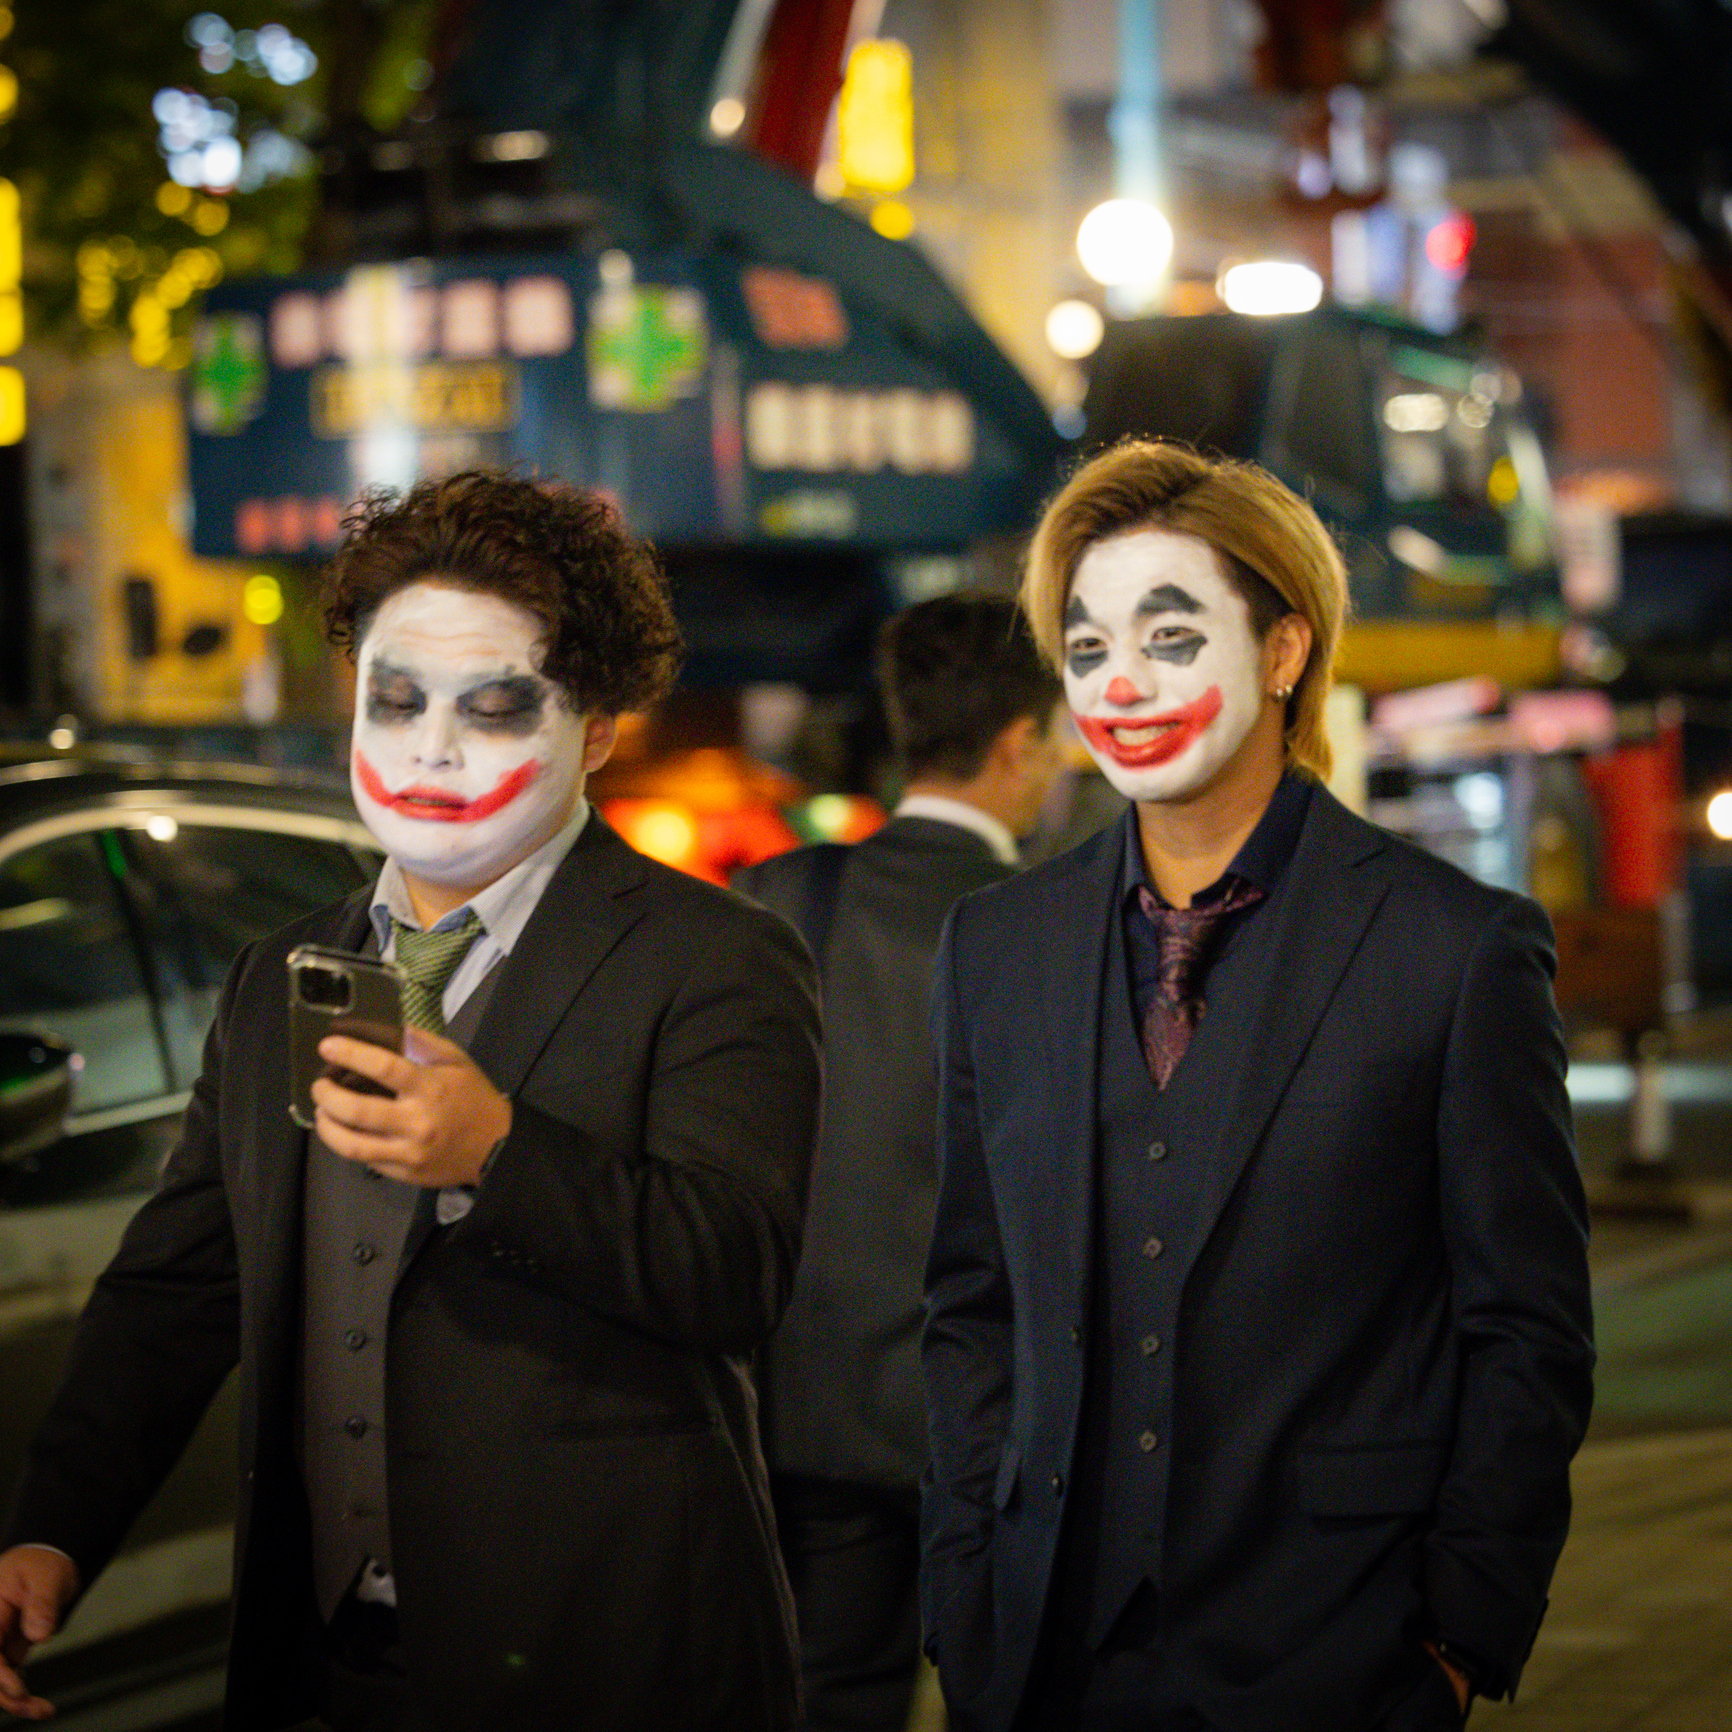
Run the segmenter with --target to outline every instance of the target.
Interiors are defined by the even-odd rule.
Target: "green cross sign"
[[[693,290],[650,287],[605,289],[593,303],[588,345],[591,397],[598,407],[650,412],[666,409],[676,398],[693,395],[707,361],[707,335],[701,300]]]
[[[205,319],[199,329],[191,382],[193,423],[203,433],[234,434],[257,416],[263,405],[270,372],[265,358],[262,320],[247,313],[220,313]]]

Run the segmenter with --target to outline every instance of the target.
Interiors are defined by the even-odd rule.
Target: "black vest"
[[[312,1520],[314,1578],[321,1614],[328,1620],[368,1558],[392,1569],[387,1497],[385,1356],[392,1296],[418,1210],[432,1209],[434,1201],[421,1187],[399,1183],[333,1154],[314,1133],[308,1136],[304,1213],[301,1455]],[[502,972],[497,964],[465,999],[446,1031],[448,1038],[467,1048]],[[370,937],[365,953],[378,954]]]
[[[1060,1615],[1067,1627],[1097,1648],[1141,1581],[1158,1585],[1174,1428],[1174,1370],[1181,1278],[1191,1259],[1194,1207],[1202,1172],[1215,1157],[1222,1127],[1220,1090],[1234,1073],[1233,1054],[1223,1054],[1206,1011],[1165,1092],[1156,1089],[1144,1059],[1130,995],[1121,913],[1109,938],[1100,1012],[1093,1296],[1087,1383],[1064,1536]],[[1245,971],[1245,945],[1234,943],[1206,976],[1210,996],[1233,993]]]

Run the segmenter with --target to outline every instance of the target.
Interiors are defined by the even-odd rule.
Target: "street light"
[[[1706,816],[1709,829],[1719,839],[1732,841],[1732,790],[1724,790],[1715,794],[1708,802]]]
[[[1175,237],[1169,220],[1154,206],[1140,199],[1118,198],[1099,204],[1085,216],[1079,228],[1076,244],[1079,258],[1091,277],[1106,287],[1157,284],[1171,261]]]
[[[1304,264],[1289,261],[1263,260],[1233,265],[1223,273],[1220,285],[1221,298],[1232,312],[1253,316],[1276,316],[1309,312],[1321,303],[1324,285],[1318,273]]]

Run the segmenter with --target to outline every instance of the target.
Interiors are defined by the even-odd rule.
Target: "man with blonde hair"
[[[936,972],[941,1178],[924,1345],[933,1459],[924,1489],[925,1630],[958,1728],[1136,1728],[1146,1732],[1428,1732],[1461,1724],[1472,1695],[1514,1691],[1568,1524],[1568,1464],[1587,1422],[1592,1362],[1583,1198],[1576,1170],[1546,919],[1530,900],[1489,888],[1355,817],[1328,793],[1324,707],[1348,594],[1340,557],[1311,508],[1259,468],[1131,441],[1085,464],[1046,510],[1030,551],[1023,603],[1090,751],[1131,806],[1125,820],[1043,869],[968,897],[953,914]]]

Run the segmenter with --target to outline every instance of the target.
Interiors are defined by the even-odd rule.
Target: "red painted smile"
[[[531,759],[504,776],[491,790],[469,802],[451,791],[428,786],[412,786],[391,794],[369,762],[357,751],[354,755],[355,775],[367,797],[378,805],[408,817],[435,822],[472,823],[489,817],[511,802],[540,775],[546,766]]]
[[[1161,765],[1180,755],[1219,714],[1223,701],[1219,686],[1211,686],[1191,703],[1158,715],[1120,718],[1075,715],[1077,726],[1091,746],[1125,768],[1143,768]]]

